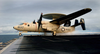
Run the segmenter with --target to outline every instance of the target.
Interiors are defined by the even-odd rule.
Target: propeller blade
[[[35,20],[34,19],[33,24],[35,24]]]
[[[39,29],[41,24],[42,18],[42,14],[44,13],[41,13],[41,15],[38,21],[38,31]]]

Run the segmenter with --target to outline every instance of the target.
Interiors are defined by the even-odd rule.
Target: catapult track
[[[60,54],[64,53],[67,54],[65,53],[80,54],[84,54],[89,53],[87,54],[95,53],[93,54],[97,53],[100,53],[100,46],[99,48],[100,44],[100,35],[74,35],[60,36],[37,36],[35,35],[31,36],[33,35],[29,35],[27,36],[23,36],[11,43],[6,49],[1,52],[1,54]]]

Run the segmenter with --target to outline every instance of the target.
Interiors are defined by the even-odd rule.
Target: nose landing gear
[[[22,36],[21,32],[19,32],[19,36]]]

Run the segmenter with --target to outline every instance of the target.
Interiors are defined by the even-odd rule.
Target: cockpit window
[[[28,26],[30,26],[29,23]]]
[[[23,23],[19,24],[21,25],[25,24]]]

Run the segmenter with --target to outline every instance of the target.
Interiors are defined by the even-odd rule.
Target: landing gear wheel
[[[19,36],[22,36],[21,32],[20,34],[19,32]]]
[[[56,33],[54,32],[51,34],[54,36],[56,36]]]

